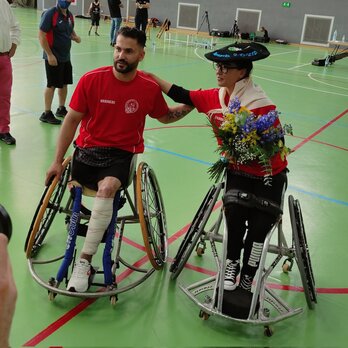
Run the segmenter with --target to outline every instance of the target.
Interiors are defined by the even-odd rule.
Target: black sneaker
[[[13,137],[12,137],[10,133],[0,133],[0,140],[4,142],[8,145],[12,145],[16,144],[16,139]]]
[[[247,291],[251,292],[252,285],[253,281],[253,278],[251,276],[244,274],[246,275],[241,275],[239,286],[241,288]]]
[[[63,107],[59,107],[56,112],[55,115],[57,117],[65,117],[68,112],[66,108],[64,107],[66,106],[61,106]]]
[[[237,277],[240,271],[240,264],[239,260],[232,261],[232,260],[227,259],[226,262],[226,266],[224,278],[224,290],[231,291],[235,290],[237,286]]]
[[[39,119],[43,122],[56,125],[60,125],[61,123],[61,121],[55,118],[55,117],[52,112],[53,111],[49,111],[48,113],[43,112]]]

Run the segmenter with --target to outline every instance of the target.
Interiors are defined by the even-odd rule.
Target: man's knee
[[[121,185],[121,184],[120,180],[114,177],[106,177],[98,183],[98,190],[97,195],[98,197],[111,198],[115,196],[116,192],[120,189]]]

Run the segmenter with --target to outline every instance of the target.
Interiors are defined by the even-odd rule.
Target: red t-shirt
[[[69,106],[74,110],[84,114],[80,127],[79,134],[76,140],[76,144],[80,147],[114,147],[134,153],[140,153],[144,151],[144,144],[143,133],[145,125],[146,114],[153,118],[159,118],[168,113],[168,106],[164,99],[160,88],[157,83],[142,72],[138,71],[136,76],[131,82],[121,82],[113,75],[113,66],[109,66],[96,69],[87,73],[80,79],[71,99]]]
[[[219,100],[219,88],[214,89],[190,91],[190,97],[194,105],[199,112],[207,114],[210,111],[214,109],[222,109]],[[252,161],[249,165],[237,164],[239,165],[231,164],[230,163],[229,167],[234,170],[246,172],[246,173],[257,176],[264,176],[264,172],[258,161]],[[276,154],[271,160],[272,171],[272,175],[276,175],[286,168],[287,164],[287,159],[282,160],[280,154]],[[267,106],[251,110],[255,115],[263,115],[276,108],[275,105],[269,105]],[[223,113],[214,113],[209,121],[219,127],[223,120]],[[228,104],[230,96],[227,93],[225,102],[227,106]],[[275,125],[279,124],[279,119],[276,119]],[[221,139],[217,138],[218,143],[221,143]]]

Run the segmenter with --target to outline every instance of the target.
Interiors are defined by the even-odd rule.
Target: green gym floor
[[[215,267],[210,247],[203,256],[192,255],[188,264],[194,267],[186,267],[176,281],[170,280],[169,266],[155,273],[141,285],[120,295],[116,306],[111,306],[108,296],[93,300],[74,298],[58,295],[54,301],[49,301],[46,290],[35,282],[29,271],[23,248],[30,224],[44,188],[45,173],[53,158],[59,127],[41,123],[39,117],[43,110],[43,93],[46,83],[41,49],[37,38],[40,13],[31,9],[15,8],[14,12],[21,25],[22,41],[13,60],[14,78],[11,115],[11,133],[17,140],[17,146],[0,145],[0,201],[12,216],[14,235],[9,247],[19,294],[11,335],[12,347],[206,347],[347,347],[348,278],[346,268],[348,261],[348,187],[347,183],[348,161],[348,59],[343,59],[326,68],[311,65],[312,59],[325,57],[330,50],[308,46],[268,44],[271,55],[268,59],[255,63],[253,74],[255,82],[261,85],[280,110],[282,122],[292,124],[295,136],[286,138],[287,145],[295,150],[289,157],[289,185],[287,193],[300,200],[318,295],[318,302],[313,311],[307,307],[299,272],[296,266],[289,274],[282,273],[281,266],[277,267],[268,280],[270,284],[277,285],[277,293],[292,307],[303,307],[303,313],[275,324],[273,337],[264,337],[262,327],[237,323],[214,315],[205,321],[198,317],[199,308],[178,288],[180,283],[187,284],[206,277]],[[204,116],[194,111],[180,122],[167,126],[148,118],[145,134],[146,151],[137,160],[146,162],[154,169],[160,185],[166,209],[169,239],[169,262],[175,255],[187,228],[202,200],[212,183],[207,173],[208,166],[217,159],[215,140]],[[216,87],[215,74],[211,65],[204,59],[205,47],[191,47],[157,38],[154,28],[147,45],[146,57],[139,68],[155,73],[164,78],[190,89]],[[72,58],[75,84],[84,73],[96,67],[112,64],[113,49],[109,46],[109,22],[101,22],[100,37],[87,35],[90,24],[88,20],[76,19],[76,31],[82,38],[81,44],[72,44]],[[65,235],[64,217],[59,214],[46,238],[41,253],[53,256],[63,252]],[[125,236],[131,241],[124,246],[125,257],[132,263],[139,261],[148,267],[143,249],[138,245],[142,243],[140,225],[134,225]],[[287,238],[292,239],[287,204],[284,215],[284,230]],[[47,278],[54,276],[58,265],[48,265]],[[126,284],[132,279],[133,275],[122,274],[122,281]],[[230,39],[219,39],[217,47],[230,43]],[[69,99],[73,90],[72,85],[69,89]],[[58,106],[55,98],[52,109]]]

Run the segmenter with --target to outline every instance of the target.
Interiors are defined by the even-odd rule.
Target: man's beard
[[[134,71],[137,67],[138,66],[138,62],[132,63],[130,64],[123,60],[117,60],[119,61],[114,61],[114,67],[117,72],[124,74]],[[117,63],[122,63],[125,67],[121,69],[121,68],[118,67]]]

